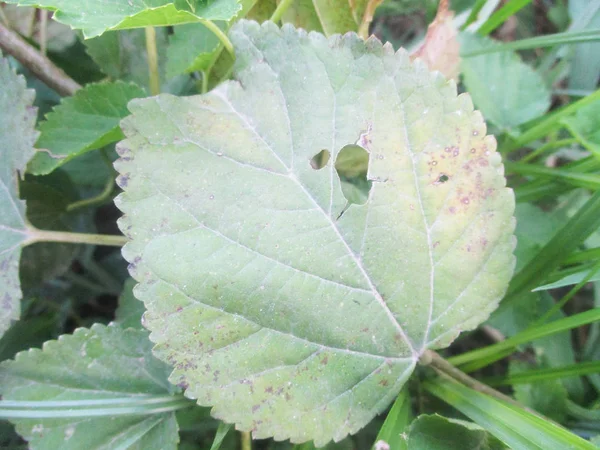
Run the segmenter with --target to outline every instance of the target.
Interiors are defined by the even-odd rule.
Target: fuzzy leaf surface
[[[167,26],[188,23],[198,22],[198,18],[227,21],[233,18],[241,8],[236,0],[104,0],[10,0],[6,3],[43,8],[55,11],[54,19],[71,26],[73,28],[82,30],[86,38],[91,38],[99,35],[108,30],[113,30],[135,28],[142,28],[148,26]]]
[[[271,436],[296,442],[314,440],[317,446],[359,430],[396,397],[424,349],[446,347],[462,330],[475,328],[497,305],[513,272],[513,193],[506,188],[501,161],[483,120],[466,95],[457,96],[455,84],[374,39],[365,42],[353,33],[329,38],[286,26],[240,21],[229,34],[236,50],[235,79],[202,96],[180,98],[166,95],[130,102],[131,115],[121,123],[127,139],[119,144],[118,182],[124,191],[116,203],[125,214],[119,228],[131,239],[122,251],[138,284],[134,292],[147,308],[143,323],[151,330],[157,356],[175,366],[170,382],[188,385],[186,395],[213,407],[212,415],[252,432],[255,438]],[[360,145],[370,154],[368,176],[372,186],[365,205],[348,205],[334,164],[340,151],[348,145]],[[327,164],[316,171],[310,160],[324,149],[331,154]]]
[[[136,85],[120,82],[109,83],[89,84],[76,92],[74,96],[65,98],[52,112],[47,115],[46,120],[40,126],[41,134],[35,146],[40,149],[28,165],[28,172],[37,175],[48,174],[71,159],[87,151],[99,148],[121,139],[122,135],[119,125],[120,120],[128,114],[127,103],[133,98],[146,96],[145,91]]]
[[[76,330],[73,335],[65,335],[54,341],[45,342],[42,350],[34,349],[17,354],[14,360],[3,362],[0,366],[0,387],[3,400],[71,402],[80,401],[89,402],[88,408],[111,408],[111,404],[93,406],[93,402],[109,399],[118,399],[124,403],[149,396],[169,396],[175,390],[167,381],[168,367],[152,356],[150,342],[145,331],[95,324],[91,329],[81,328]],[[28,441],[31,449],[111,450],[117,448],[148,450],[177,449],[178,430],[175,414],[171,412],[138,415],[73,417],[56,415],[60,418],[12,419],[18,433]],[[75,405],[71,411],[67,406],[62,406],[64,412],[78,412]],[[36,411],[45,412],[40,406]]]
[[[26,88],[25,78],[16,74],[10,67],[7,59],[0,57],[0,128],[0,293],[0,337],[8,329],[12,321],[20,317],[20,300],[22,295],[19,277],[19,262],[21,254],[21,247],[26,238],[25,202],[19,199],[18,190],[18,171],[23,175],[26,163],[35,152],[34,146],[38,133],[34,130],[37,113],[33,105],[35,92]]]

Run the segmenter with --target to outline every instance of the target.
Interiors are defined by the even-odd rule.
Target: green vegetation
[[[600,441],[600,1],[463,0],[447,1],[197,0],[9,0],[0,9],[0,448],[65,449],[358,450],[545,449],[594,449]]]

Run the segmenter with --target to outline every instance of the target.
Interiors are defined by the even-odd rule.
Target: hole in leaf
[[[349,204],[356,204],[361,205],[366,203],[372,185],[371,181],[367,179],[369,160],[369,153],[362,147],[355,145],[346,145],[339,153],[336,158],[335,167],[341,182],[342,191]]]
[[[311,158],[310,163],[311,167],[315,170],[319,170],[326,166],[329,161],[330,157],[331,156],[329,151],[327,150],[321,150],[321,151]]]
[[[449,177],[445,174],[440,174],[439,178],[437,179],[436,184],[443,183],[447,182],[449,179]]]

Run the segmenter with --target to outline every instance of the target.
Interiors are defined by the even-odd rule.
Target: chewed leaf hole
[[[445,174],[440,174],[440,175],[436,181],[436,184],[444,183],[448,181],[449,180],[449,176]]]
[[[331,155],[329,151],[324,149],[311,158],[310,163],[311,167],[315,170],[319,170],[326,166],[330,159]]]
[[[340,180],[343,193],[350,204],[356,204],[361,205],[367,202],[372,183],[367,178],[369,163],[369,153],[362,147],[355,145],[347,145],[341,149],[336,158],[335,167]]]

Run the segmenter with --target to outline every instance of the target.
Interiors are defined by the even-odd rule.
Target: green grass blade
[[[514,450],[536,450],[565,449],[591,450],[597,447],[549,420],[464,386],[454,381],[438,379],[424,383],[424,388],[435,396],[448,403],[495,436],[504,442]]]
[[[412,419],[412,415],[410,405],[410,400],[406,386],[400,393],[389,412],[383,425],[380,430],[375,442],[383,441],[387,443],[390,449],[401,450],[407,450],[407,441],[401,435],[408,431],[408,427]]]
[[[503,146],[500,151],[504,153],[516,150],[531,142],[548,135],[551,131],[560,129],[563,125],[559,122],[564,118],[573,114],[579,109],[600,99],[600,88],[592,94],[577,101],[572,103],[568,106],[552,114],[547,114],[544,119],[538,122],[514,140]]]
[[[512,374],[505,377],[494,377],[486,378],[481,381],[491,386],[511,385],[532,383],[540,381],[582,376],[595,373],[600,373],[600,361],[590,361],[577,364],[559,367],[533,370]]]
[[[484,54],[509,51],[533,49],[558,45],[582,43],[600,41],[600,29],[593,29],[591,30],[559,33],[541,36],[510,42],[500,44],[483,49],[470,52],[461,53],[461,57],[467,58]]]
[[[511,281],[504,303],[508,304],[525,291],[531,290],[538,286],[545,278],[561,264],[564,259],[580,245],[583,241],[600,227],[600,191],[597,191],[555,235],[540,251]]]
[[[479,28],[478,33],[482,35],[487,35],[501,25],[511,16],[517,13],[521,9],[530,3],[531,3],[531,0],[510,0],[497,11]]]
[[[591,310],[528,329],[516,334],[508,339],[486,347],[448,358],[448,362],[454,365],[461,365],[476,360],[496,355],[507,350],[537,339],[557,333],[568,330],[600,320],[600,308],[596,308]]]
[[[221,422],[218,427],[215,437],[211,446],[210,450],[219,450],[223,441],[233,425]]]
[[[573,253],[567,258],[565,259],[564,264],[574,264],[598,260],[596,259],[600,259],[600,246],[595,248],[588,249],[574,253]]]
[[[600,189],[600,175],[574,172],[567,170],[546,167],[530,164],[505,162],[505,167],[507,171],[523,175],[533,175],[548,179],[558,179],[564,182],[572,185],[578,187],[586,188],[594,190]]]

